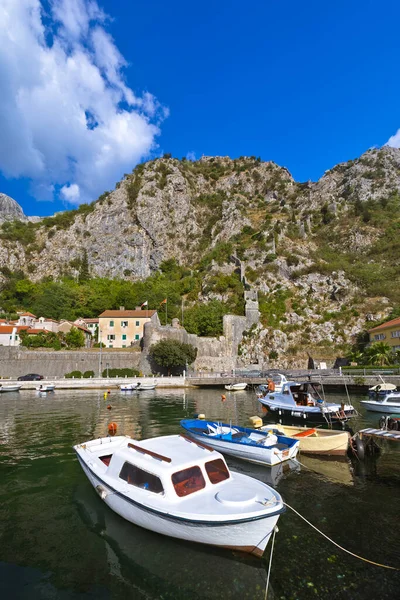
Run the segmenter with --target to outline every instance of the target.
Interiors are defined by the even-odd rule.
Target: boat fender
[[[364,460],[365,456],[365,445],[361,438],[357,435],[355,439],[355,444],[357,455],[360,460]]]
[[[108,494],[106,490],[106,489],[99,485],[95,487],[96,491],[99,495],[102,500],[105,500]]]
[[[112,436],[116,434],[117,430],[117,423],[113,422],[110,422],[108,425],[108,432],[110,436]]]
[[[203,413],[201,413],[197,415],[197,418],[203,420],[205,419],[205,414]]]

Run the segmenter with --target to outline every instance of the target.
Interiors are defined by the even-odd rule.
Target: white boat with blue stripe
[[[300,441],[278,434],[264,432],[254,429],[216,422],[197,419],[186,419],[181,421],[181,425],[191,437],[212,447],[222,453],[251,462],[272,466],[297,457]]]
[[[277,523],[279,516],[285,509],[280,495],[266,484],[243,474],[230,472],[223,458],[218,452],[182,435],[172,435],[139,441],[123,436],[96,439],[74,446],[79,461],[90,482],[104,502],[119,515],[137,525],[158,533],[194,542],[239,550],[261,556]]]

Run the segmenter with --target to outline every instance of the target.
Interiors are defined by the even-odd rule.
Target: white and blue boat
[[[271,392],[259,397],[259,402],[267,408],[268,416],[280,422],[289,422],[295,424],[300,423],[304,424],[309,423],[333,425],[335,423],[345,422],[351,417],[355,416],[357,412],[352,405],[326,402],[319,393],[320,384],[313,382],[302,382],[288,381],[283,383],[281,392]]]
[[[192,419],[181,420],[181,425],[191,437],[222,453],[251,462],[271,466],[279,464],[285,461],[296,457],[299,447],[299,441],[277,434],[262,432],[258,430],[211,421]]]

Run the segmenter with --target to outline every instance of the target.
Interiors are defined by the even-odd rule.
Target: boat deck
[[[392,430],[387,430],[371,428],[367,428],[359,431],[360,437],[367,437],[383,439],[387,439],[393,441],[400,441],[400,432]]]

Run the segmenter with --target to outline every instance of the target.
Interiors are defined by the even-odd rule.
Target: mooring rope
[[[349,554],[354,557],[370,564],[380,567],[392,570],[400,571],[400,568],[395,567],[375,562],[360,556],[352,552],[341,546],[320,530],[303,516],[295,509],[291,506],[285,502],[282,503],[296,514],[321,535],[324,537],[334,545],[343,551]]]
[[[272,561],[274,546],[275,537],[277,530],[278,532],[278,528],[276,525],[274,528],[272,543],[270,557],[268,571],[266,583],[265,594],[264,600],[267,600],[268,594],[269,582],[271,569]]]

